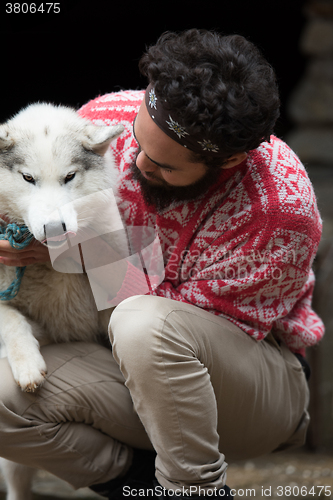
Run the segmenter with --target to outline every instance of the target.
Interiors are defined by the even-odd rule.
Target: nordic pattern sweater
[[[127,226],[153,226],[160,237],[165,267],[165,279],[151,294],[191,304],[229,320],[259,342],[270,332],[295,352],[304,352],[304,348],[316,344],[324,334],[323,323],[311,307],[314,284],[314,275],[311,267],[319,244],[322,226],[312,185],[302,164],[294,152],[281,140],[272,135],[270,143],[264,142],[256,149],[249,152],[247,159],[235,168],[223,170],[214,185],[195,201],[176,202],[159,213],[144,201],[138,183],[132,179],[130,169],[138,148],[132,132],[133,122],[144,96],[144,91],[123,91],[99,97],[89,102],[78,111],[80,115],[98,125],[124,124],[126,130],[111,145],[120,174],[119,191],[122,201],[119,208]]]

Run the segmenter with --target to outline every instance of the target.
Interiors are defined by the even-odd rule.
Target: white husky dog
[[[109,147],[111,141],[120,135],[124,129],[122,125],[99,127],[78,116],[76,112],[70,108],[42,103],[30,105],[0,127],[0,214],[19,225],[26,225],[35,239],[57,249],[86,229],[93,220],[95,232],[105,234],[105,223],[110,228],[110,211],[100,209],[109,200],[102,194],[116,189],[117,176],[112,153]],[[10,301],[0,301],[0,337],[15,379],[23,391],[33,391],[42,384],[48,369],[40,352],[38,339],[56,342],[63,342],[79,340],[93,341],[101,334],[106,335],[111,310],[98,311],[86,274],[59,273],[48,263],[27,266],[18,295]],[[8,481],[9,500],[26,500],[30,497],[29,486],[29,474],[16,464],[5,461],[3,468]],[[0,292],[8,287],[15,277],[15,268],[0,265]],[[93,193],[101,193],[101,203],[85,202]],[[58,222],[53,213],[61,214]],[[116,219],[120,214],[115,209]]]

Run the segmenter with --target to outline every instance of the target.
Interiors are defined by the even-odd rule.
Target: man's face
[[[139,146],[139,151],[135,162],[132,166],[133,177],[140,182],[143,194],[147,202],[156,206],[161,210],[174,201],[185,201],[196,198],[206,191],[217,179],[221,169],[210,169],[202,163],[192,163],[191,158],[191,152],[167,136],[154,122],[147,110],[143,101],[133,126],[133,132]]]

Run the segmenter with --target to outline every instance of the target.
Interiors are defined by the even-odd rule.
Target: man
[[[113,351],[84,343],[43,347],[42,351],[50,370],[47,380],[37,394],[23,394],[15,387],[5,360],[1,362],[0,456],[47,469],[78,487],[87,485],[100,492],[112,496],[149,477],[153,467],[149,457],[147,467],[142,467],[143,449],[156,451],[156,485],[179,495],[231,496],[226,486],[226,460],[245,459],[303,443],[309,420],[307,408],[309,394],[303,366],[304,347],[316,344],[323,335],[323,324],[310,307],[314,281],[311,266],[320,240],[321,222],[311,184],[299,159],[284,142],[271,135],[280,111],[274,72],[255,47],[241,36],[222,37],[216,33],[191,29],[181,34],[164,34],[140,61],[140,69],[149,79],[147,91],[126,91],[97,98],[78,112],[96,123],[122,122],[126,130],[113,147],[120,170],[120,210],[128,226],[152,226],[160,237],[165,267],[165,280],[150,294],[130,297],[119,304],[112,314],[109,331]],[[1,242],[1,261],[8,265],[26,265],[49,257],[39,245],[18,252]],[[135,279],[130,268],[122,288]]]

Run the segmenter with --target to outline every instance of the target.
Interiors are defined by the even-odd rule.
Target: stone
[[[331,123],[333,128],[333,79],[322,77],[310,76],[303,78],[293,93],[289,103],[288,110],[289,114],[293,121],[299,124],[311,124],[315,123],[322,124],[327,124]],[[317,64],[312,71],[322,71],[325,69]],[[331,70],[327,68],[326,70],[327,74]]]
[[[309,17],[314,16],[318,17],[331,18],[333,19],[333,0],[308,0],[308,1],[304,9],[305,14]]]
[[[300,44],[302,52],[306,54],[313,55],[326,55],[333,54],[333,20],[330,19],[314,18],[309,21],[306,27],[301,38]]]
[[[312,78],[320,79],[324,79],[328,81],[333,85],[333,56],[331,57],[319,58],[315,58],[310,60],[307,68],[307,75]]]

